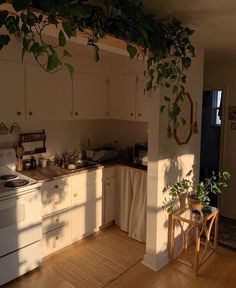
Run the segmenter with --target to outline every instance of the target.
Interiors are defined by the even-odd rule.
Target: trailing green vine
[[[130,58],[146,57],[147,61],[147,68],[145,72],[147,80],[146,90],[149,91],[156,88],[160,85],[172,89],[171,97],[164,97],[166,103],[170,108],[168,112],[171,119],[175,121],[180,109],[175,102],[177,96],[185,97],[184,85],[186,81],[185,71],[190,67],[192,58],[194,56],[194,48],[190,40],[193,30],[183,26],[178,20],[174,19],[168,22],[159,20],[152,15],[146,13],[140,0],[97,0],[93,1],[79,0],[12,0],[11,3],[17,14],[11,14],[6,10],[0,10],[0,28],[5,28],[0,35],[0,49],[7,45],[13,37],[17,37],[22,43],[22,61],[26,52],[33,55],[35,60],[42,68],[48,72],[53,73],[64,67],[68,69],[72,76],[75,68],[66,60],[71,56],[69,51],[65,48],[68,38],[76,37],[77,33],[88,29],[92,32],[88,39],[88,45],[94,49],[94,57],[97,62],[99,59],[99,49],[97,45],[99,39],[103,38],[107,35],[112,35],[117,38],[124,40],[127,44],[127,48]],[[54,45],[45,39],[45,31],[48,26],[55,26],[58,30],[58,44]],[[0,4],[10,2],[0,0]],[[163,111],[166,105],[162,105],[161,110]]]

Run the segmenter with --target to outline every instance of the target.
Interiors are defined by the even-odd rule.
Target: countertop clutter
[[[87,166],[77,169],[71,170],[54,165],[49,165],[46,167],[39,167],[38,165],[36,169],[26,170],[22,170],[21,173],[22,174],[31,178],[37,181],[41,181],[42,182],[51,180],[59,178],[66,176],[72,175],[85,170],[97,169],[97,168],[105,166],[106,167],[117,165],[122,165],[146,171],[148,167],[144,166],[135,164],[131,161],[130,161],[126,159],[120,158],[118,159],[106,161],[102,163],[98,163],[94,162],[96,164],[86,167]]]

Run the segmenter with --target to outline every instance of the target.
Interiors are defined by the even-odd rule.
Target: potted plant
[[[199,211],[203,210],[207,210],[210,202],[209,193],[219,194],[222,193],[222,188],[228,187],[226,183],[231,176],[227,171],[217,173],[213,172],[211,177],[203,179],[205,181],[196,181],[192,175],[193,171],[191,169],[183,179],[179,181],[172,185],[168,185],[164,187],[163,192],[168,192],[169,198],[165,197],[164,202],[164,206],[167,210],[168,214],[174,211],[176,207],[176,204],[178,200],[186,205],[186,198],[187,198],[190,209]]]

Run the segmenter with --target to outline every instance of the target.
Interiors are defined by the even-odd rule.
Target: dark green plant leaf
[[[32,1],[30,0],[12,0],[12,3],[13,7],[16,11],[20,11],[27,8],[29,4],[30,6],[32,3]]]
[[[71,38],[73,34],[73,31],[70,21],[63,21],[62,24],[63,28],[65,32],[69,39],[70,38]]]
[[[59,36],[59,45],[60,47],[64,47],[66,43],[66,39],[63,31],[61,30],[60,30],[59,34],[58,38]]]
[[[137,54],[137,48],[130,44],[127,45],[127,50],[131,59],[133,59]]]
[[[72,77],[75,71],[74,72],[74,68],[70,63],[66,63],[64,64],[66,68],[67,68],[69,72],[71,77]]]
[[[8,44],[10,40],[10,39],[9,35],[6,35],[0,34],[0,51],[4,46],[8,45]]]
[[[48,57],[47,70],[48,71],[50,72],[54,70],[60,66],[62,64],[60,60],[57,56],[58,55],[53,54]]]
[[[66,57],[72,57],[72,56],[68,51],[64,49],[63,52],[63,56]]]

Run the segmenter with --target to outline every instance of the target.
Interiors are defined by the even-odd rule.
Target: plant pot
[[[197,198],[192,197],[188,197],[188,204],[190,209],[192,210],[196,210],[201,212],[204,206],[203,205],[199,199]]]

